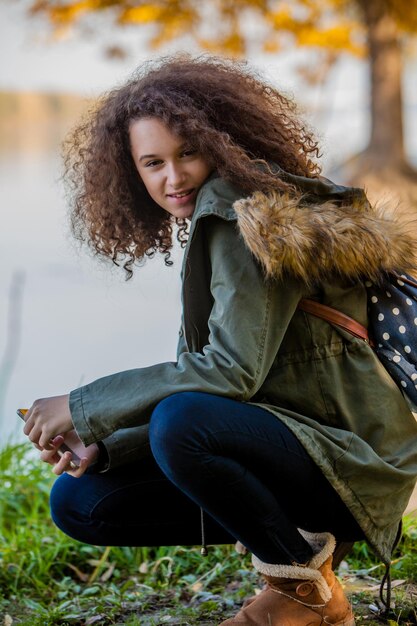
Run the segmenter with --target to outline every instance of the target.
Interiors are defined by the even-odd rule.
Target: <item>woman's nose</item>
[[[183,183],[185,179],[185,173],[181,165],[175,164],[171,164],[168,168],[167,182],[175,189],[179,189]]]

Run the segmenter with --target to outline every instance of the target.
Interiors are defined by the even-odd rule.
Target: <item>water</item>
[[[20,440],[21,423],[15,412],[17,407],[28,407],[36,398],[65,393],[82,384],[109,373],[175,359],[176,342],[180,320],[180,253],[176,254],[177,261],[173,268],[166,268],[161,259],[155,259],[137,271],[137,276],[127,283],[124,279],[124,272],[90,259],[85,253],[78,253],[68,233],[65,204],[58,178],[58,158],[52,153],[4,155],[0,162],[0,203],[3,220],[0,237],[0,359],[4,351],[10,301],[10,285],[13,273],[17,270],[25,273],[20,346],[4,400],[2,420],[0,427],[0,443],[11,438]]]

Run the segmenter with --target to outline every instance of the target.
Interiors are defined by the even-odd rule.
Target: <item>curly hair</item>
[[[178,224],[177,239],[184,246],[187,238],[187,221],[174,218],[151,199],[136,170],[130,150],[129,127],[131,122],[146,117],[159,118],[173,133],[185,138],[190,145],[201,153],[218,174],[248,194],[256,190],[288,190],[290,185],[268,166],[274,162],[285,172],[311,177],[319,173],[319,167],[312,159],[318,156],[318,145],[311,132],[298,116],[295,103],[261,79],[244,63],[206,55],[194,57],[183,53],[145,62],[125,84],[104,95],[82,123],[74,129],[65,142],[64,174],[71,200],[70,212],[72,231],[77,239],[88,244],[96,254],[110,258],[117,266],[122,264],[130,279],[134,264],[159,252],[164,254],[166,264],[171,266],[170,253],[173,243],[173,224]]]

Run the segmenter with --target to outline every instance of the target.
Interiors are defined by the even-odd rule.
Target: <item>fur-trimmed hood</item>
[[[299,194],[273,192],[268,194],[256,192],[248,198],[236,201],[234,205],[240,230],[247,246],[264,267],[267,276],[279,278],[285,274],[289,274],[309,284],[338,277],[348,280],[366,279],[377,280],[386,272],[415,273],[417,266],[417,216],[411,217],[399,211],[398,207],[389,207],[385,205],[371,206],[363,190],[335,185],[326,179],[310,179],[286,174],[287,179],[299,189]]]

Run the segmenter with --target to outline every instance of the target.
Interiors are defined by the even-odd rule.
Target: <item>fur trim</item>
[[[253,554],[252,557],[252,563],[256,570],[262,574],[276,578],[286,578],[300,580],[306,580],[314,583],[324,603],[329,602],[332,596],[332,592],[323,576],[318,568],[333,554],[336,546],[336,541],[334,536],[330,533],[311,533],[299,529],[299,532],[310,545],[315,553],[310,562],[304,566],[302,565],[289,565],[265,563]]]
[[[390,271],[414,273],[417,267],[417,220],[415,216],[400,214],[397,207],[393,209],[383,205],[371,207],[364,195],[353,198],[347,205],[332,201],[310,203],[303,194],[291,195],[274,191],[267,195],[257,191],[251,197],[236,201],[234,205],[241,234],[251,252],[263,266],[268,277],[280,278],[285,274],[289,274],[309,284],[338,277],[351,281],[362,279],[379,280],[383,273]]]

